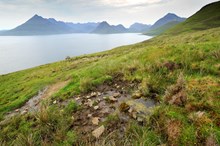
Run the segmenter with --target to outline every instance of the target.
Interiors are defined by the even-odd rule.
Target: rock
[[[104,100],[108,99],[108,97],[104,96],[103,98]]]
[[[133,109],[131,108],[129,108],[128,112],[131,113],[132,113]]]
[[[121,86],[116,86],[117,89],[121,88],[119,87]]]
[[[103,125],[93,131],[92,134],[94,137],[99,138],[101,136],[105,129],[105,127]]]
[[[120,93],[114,93],[113,96],[114,97],[116,98],[120,96]]]
[[[110,96],[109,99],[111,102],[114,102],[119,101],[117,99],[112,96]]]
[[[103,95],[99,92],[97,92],[97,95],[99,96]]]
[[[99,106],[94,106],[95,111],[96,110],[99,109]]]
[[[119,109],[121,112],[127,112],[129,110],[130,106],[124,102],[120,104]]]
[[[91,95],[91,97],[96,97],[97,96],[96,92],[92,92]]]
[[[15,112],[19,112],[19,109],[16,109]]]
[[[74,99],[77,101],[80,100],[80,97],[78,97]]]
[[[75,119],[73,115],[71,118],[73,121]]]
[[[136,119],[137,117],[137,113],[136,112],[132,112],[132,118]]]
[[[132,97],[133,99],[137,99],[141,98],[142,94],[139,92],[137,92],[133,94]]]
[[[56,104],[57,103],[56,99],[54,102],[53,100],[53,104]]]
[[[97,117],[93,117],[95,118],[92,118],[92,122],[94,125],[98,125],[99,123],[99,119],[101,118]]]
[[[23,115],[27,113],[27,110],[25,110],[21,112],[21,115]]]
[[[91,98],[91,96],[87,95],[89,96],[86,96],[87,99]]]
[[[143,122],[143,118],[139,117],[137,119],[138,122]]]
[[[92,114],[88,114],[87,117],[92,117]]]

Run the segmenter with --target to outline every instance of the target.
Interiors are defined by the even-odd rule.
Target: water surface
[[[118,46],[131,44],[143,41],[148,39],[152,37],[138,34],[127,34],[108,34],[104,35],[92,34],[73,34],[61,35],[39,36],[0,36],[0,74],[5,74],[37,66],[57,61],[64,60],[68,56],[72,56],[70,57],[76,56],[98,52],[108,50]]]

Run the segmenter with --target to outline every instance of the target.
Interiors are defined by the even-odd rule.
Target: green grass
[[[91,91],[105,82],[110,82],[119,78],[128,82],[139,82],[140,89],[143,94],[150,97],[152,93],[158,93],[157,100],[161,103],[149,118],[145,126],[141,127],[134,123],[127,127],[128,132],[122,141],[118,140],[114,143],[130,142],[134,145],[156,145],[165,143],[171,145],[205,145],[208,139],[213,139],[220,145],[220,93],[220,61],[220,27],[212,28],[206,27],[200,30],[192,29],[175,35],[169,34],[164,34],[147,41],[132,45],[119,47],[109,51],[72,58],[64,61],[45,65],[30,69],[0,76],[0,119],[7,112],[17,108],[24,104],[28,99],[37,94],[39,90],[58,82],[69,81],[67,85],[51,96],[52,100],[65,100],[77,94]],[[73,127],[71,127],[71,114],[80,108],[72,100],[67,107],[57,107],[53,105],[42,106],[40,112],[33,115],[19,116],[14,118],[5,125],[0,125],[0,145],[9,145],[15,143],[22,145],[72,145],[79,141]],[[181,106],[170,105],[165,102],[165,94],[171,86],[175,85],[180,74],[182,74],[185,81],[185,91],[187,96],[187,100],[185,104]],[[172,62],[179,66],[171,70],[163,64],[167,62]],[[185,22],[199,21],[200,12]],[[109,116],[108,120],[118,120],[113,117]],[[182,25],[181,23],[173,32]],[[197,115],[202,112],[202,116]],[[213,15],[213,20],[216,16],[217,15]],[[214,21],[215,25],[219,22]],[[105,144],[106,140],[101,142]],[[209,13],[213,12],[212,9]]]

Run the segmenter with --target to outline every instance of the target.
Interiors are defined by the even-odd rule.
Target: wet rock
[[[128,111],[130,107],[127,103],[124,102],[120,104],[119,109],[121,112],[127,112]]]
[[[99,119],[101,118],[97,117],[93,117],[95,118],[92,118],[92,122],[94,125],[98,125],[99,123]]]
[[[142,94],[139,92],[137,92],[133,94],[132,97],[134,99],[138,99],[142,97]]]
[[[95,111],[96,110],[99,109],[99,106],[94,106]]]
[[[103,125],[93,131],[92,134],[94,137],[99,138],[101,136],[105,129],[105,127]]]

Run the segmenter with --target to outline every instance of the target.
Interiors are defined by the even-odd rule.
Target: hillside
[[[107,34],[122,33],[126,33],[127,31],[127,30],[124,26],[120,24],[121,25],[115,25],[117,26],[113,25],[110,25],[105,21],[101,22],[91,33],[103,34]]]
[[[189,18],[184,22],[179,25],[178,25],[169,31],[168,33],[176,34],[184,32],[193,31],[203,30],[212,28],[219,27],[220,23],[220,15],[219,10],[220,6],[220,2],[219,1],[212,4],[207,5],[204,7],[199,11],[195,14]]]
[[[171,21],[173,22],[169,22],[157,28],[153,29],[151,29],[145,33],[144,32],[145,35],[154,36],[161,34],[171,28],[175,26],[180,23],[182,22],[175,21]]]
[[[209,26],[204,29],[195,29],[191,31],[181,27],[183,24],[177,26],[168,33],[140,43],[127,46],[123,46],[112,50],[73,58],[68,58],[63,61],[45,65],[30,69],[0,76],[0,120],[0,145],[120,145],[153,145],[199,145],[216,146],[220,144],[220,66],[219,62],[220,58],[220,26],[216,19],[219,14],[218,10],[213,12],[213,8],[219,8],[219,2],[208,5],[187,20],[191,25],[203,23],[203,19],[199,23],[197,17],[212,12],[209,16]],[[177,34],[177,28],[181,29]]]

